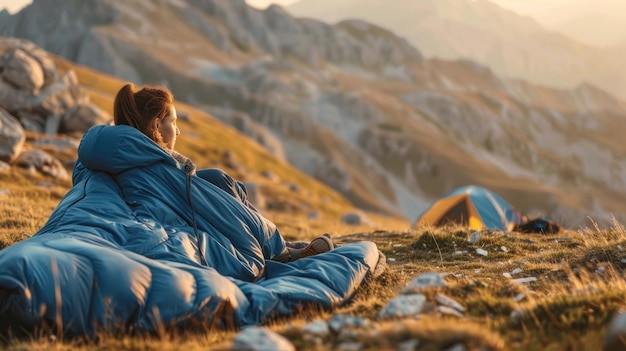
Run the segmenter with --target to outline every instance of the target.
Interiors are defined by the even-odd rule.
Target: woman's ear
[[[155,130],[159,130],[160,126],[160,118],[154,118],[152,122],[153,123],[153,127]]]

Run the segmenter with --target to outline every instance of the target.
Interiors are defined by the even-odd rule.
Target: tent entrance
[[[467,202],[467,198],[464,198],[452,207],[443,215],[440,218],[435,224],[435,226],[457,225],[464,226],[469,226],[469,218],[470,216]]]

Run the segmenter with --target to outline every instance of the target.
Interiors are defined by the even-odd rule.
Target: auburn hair
[[[156,118],[164,118],[170,111],[171,106],[173,106],[173,95],[167,88],[156,86],[143,86],[139,88],[132,83],[128,83],[121,88],[115,97],[114,104],[114,121],[115,125],[129,125],[139,130],[162,147],[165,148],[165,144],[161,135],[153,122]]]

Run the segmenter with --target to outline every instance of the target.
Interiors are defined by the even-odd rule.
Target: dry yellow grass
[[[336,313],[361,316],[375,322],[377,334],[358,329],[353,337],[367,350],[396,350],[402,344],[419,339],[417,350],[443,350],[460,343],[470,350],[601,350],[607,324],[614,312],[626,304],[626,288],[623,259],[626,254],[620,247],[626,246],[626,231],[617,227],[609,231],[567,232],[549,236],[484,231],[481,238],[473,245],[467,241],[473,232],[463,228],[450,228],[409,232],[374,231],[343,236],[337,239],[341,243],[362,240],[373,240],[392,262],[387,272],[377,280],[359,289],[351,303],[333,311],[306,309],[293,317],[276,319],[268,323],[269,327],[284,335],[300,349],[324,350],[338,348],[343,339],[332,333],[313,344],[301,327],[313,320],[326,320]],[[37,333],[29,339],[10,339],[3,345],[11,350],[34,349],[81,350],[94,349],[115,349],[220,350],[227,349],[237,332],[219,331],[202,328],[186,331],[165,329],[154,335],[104,334],[97,340],[54,340],[51,333]],[[381,320],[377,317],[379,310],[413,278],[426,271],[446,273],[447,286],[424,292],[429,303],[419,319]],[[435,297],[440,292],[455,299],[467,308],[467,312],[460,318],[442,316],[434,311]],[[516,268],[523,270],[513,278],[534,276],[537,280],[528,284],[516,284],[502,274]],[[485,257],[474,254],[476,248],[486,249],[490,254]],[[513,297],[521,293],[525,298],[516,302]]]
[[[299,328],[314,319],[326,319],[336,312],[369,318],[378,324],[377,335],[360,331],[354,335],[364,350],[395,350],[413,340],[419,340],[415,350],[442,350],[460,343],[470,350],[600,350],[610,315],[626,304],[626,285],[624,281],[626,230],[617,222],[611,230],[603,231],[595,229],[544,236],[484,231],[475,245],[467,241],[472,232],[464,228],[448,228],[407,232],[409,222],[401,218],[389,218],[368,214],[374,224],[357,227],[341,224],[340,217],[343,213],[356,210],[343,197],[288,165],[275,160],[258,145],[192,107],[181,104],[179,108],[191,116],[190,122],[180,122],[184,137],[180,144],[181,152],[190,156],[201,166],[222,166],[223,153],[228,150],[239,160],[244,169],[230,169],[237,177],[258,182],[272,201],[283,205],[284,210],[265,211],[267,217],[275,221],[289,240],[306,239],[323,232],[331,232],[340,243],[363,240],[373,240],[390,261],[388,270],[377,280],[359,289],[350,303],[334,311],[307,309],[295,316],[273,320],[267,326],[286,336],[300,349],[322,350],[339,348],[341,339],[332,333],[313,342]],[[158,349],[163,350],[227,350],[236,332],[201,329],[187,331],[164,329],[155,335],[103,334],[96,340],[63,340],[48,332],[38,332],[25,339],[3,337],[0,348],[11,350],[120,350]],[[39,229],[71,185],[69,180],[60,181],[14,169],[0,176],[3,192],[0,204],[0,249],[24,239]],[[427,308],[418,320],[385,321],[377,319],[378,311],[413,278],[427,270],[446,274],[447,286],[426,292]],[[123,82],[59,60],[58,66],[75,69],[91,100],[109,111],[113,95]],[[454,298],[468,309],[461,319],[440,316],[433,309],[435,296],[439,291]],[[515,277],[537,277],[528,285],[512,283],[504,274],[517,268],[522,270]],[[259,175],[265,170],[272,170],[281,181],[272,181]],[[60,158],[71,159],[76,153],[67,151],[55,154]],[[307,213],[312,210],[318,211],[319,219],[308,219]],[[477,247],[490,253],[485,257],[475,254]],[[27,149],[38,136],[29,133]],[[291,191],[288,184],[298,184],[300,191]],[[517,302],[513,298],[521,292],[525,297]]]

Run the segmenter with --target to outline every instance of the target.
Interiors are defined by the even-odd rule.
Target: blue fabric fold
[[[194,212],[187,196],[187,176],[170,155],[136,129],[125,126],[95,126],[85,134],[78,149],[79,157],[73,173],[73,186],[61,201],[44,226],[32,237],[0,251],[0,327],[29,330],[41,325],[59,323],[68,335],[95,335],[99,330],[120,329],[153,331],[161,325],[170,326],[194,322],[241,326],[260,324],[275,316],[291,314],[303,305],[314,305],[329,309],[346,302],[378,262],[379,254],[374,243],[366,242],[345,245],[330,252],[285,264],[267,260],[280,254],[285,248],[285,242],[274,224],[216,186],[196,176],[191,176],[191,198]]]

